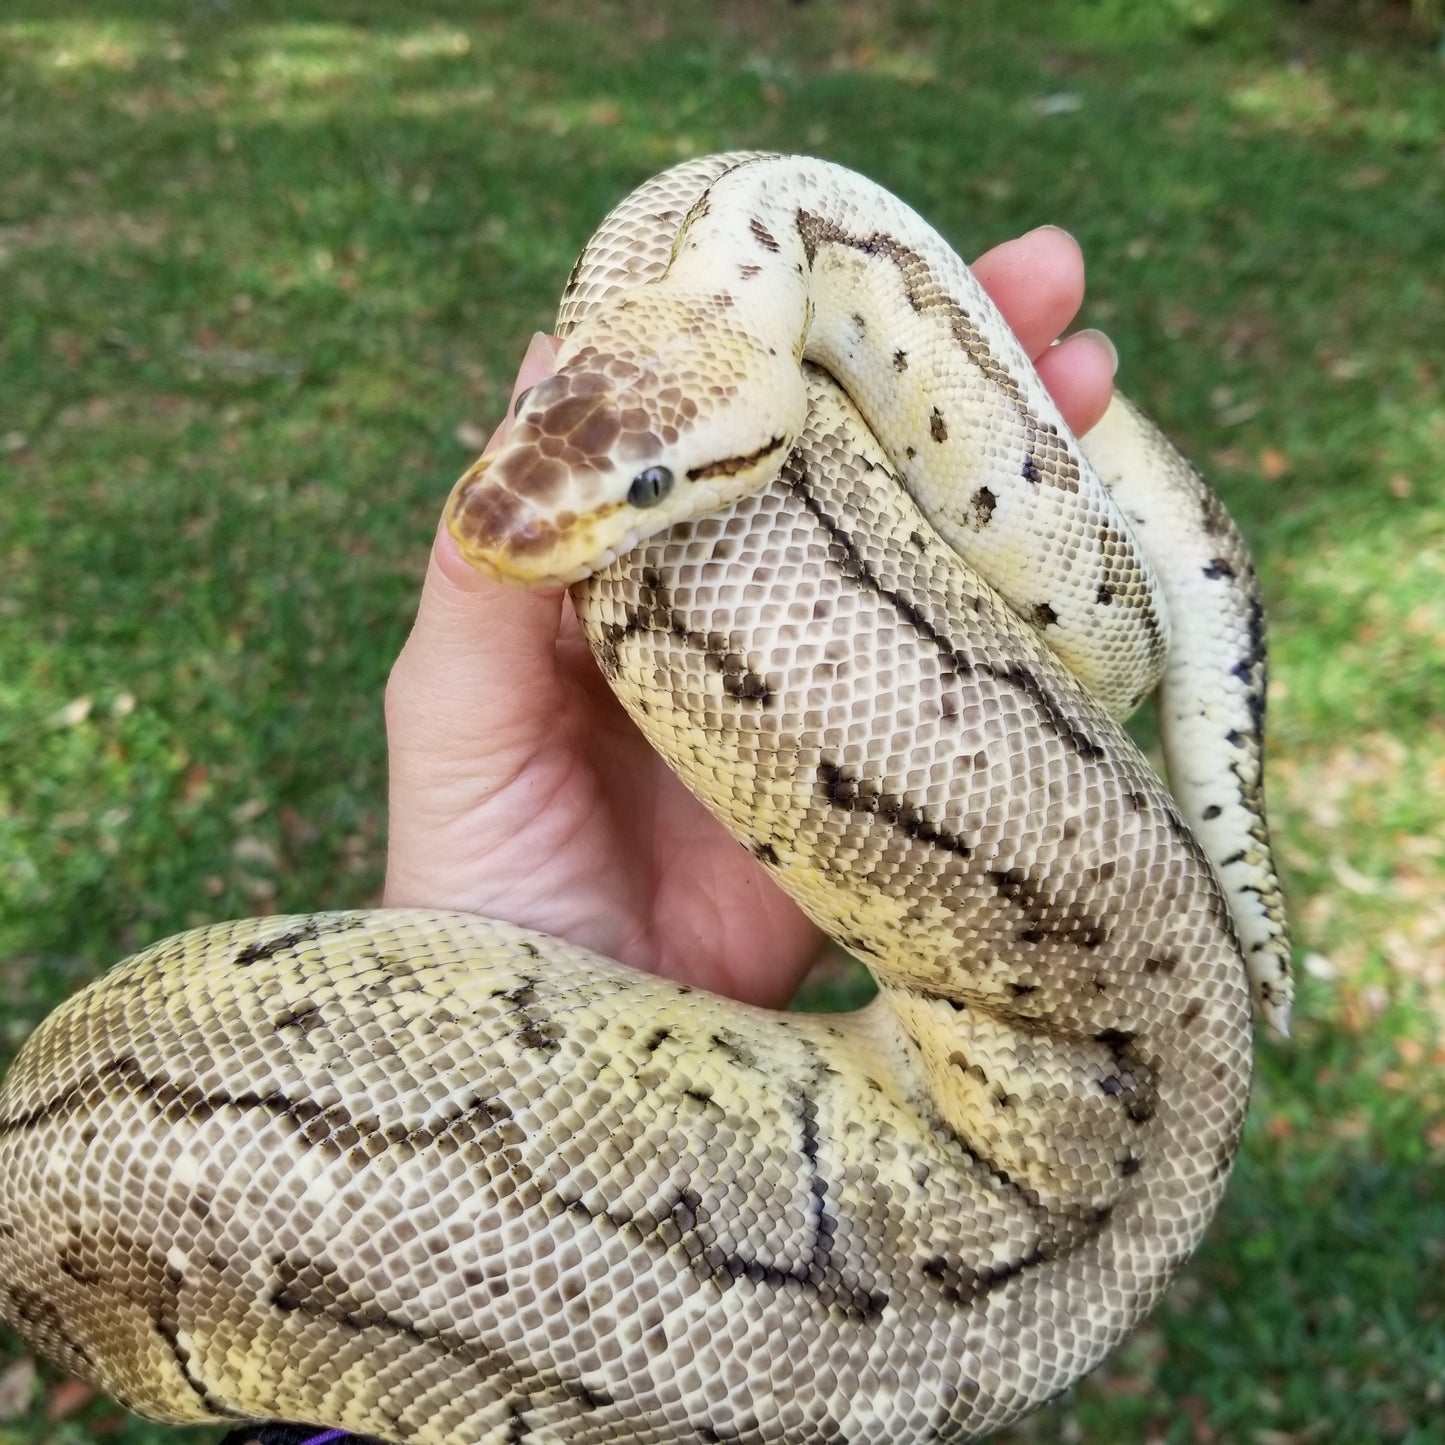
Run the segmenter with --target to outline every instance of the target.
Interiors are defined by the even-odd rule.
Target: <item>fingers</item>
[[[1035,362],[1039,374],[1074,434],[1083,436],[1101,419],[1111,399],[1117,354],[1110,340],[1101,332],[1087,330],[1079,332],[1045,351]]]
[[[1052,345],[1075,317],[1084,297],[1084,265],[1082,253],[1074,238],[1058,227],[1044,226],[994,248],[975,261],[972,268],[1035,363],[1070,427],[1078,434],[1088,430],[1107,409],[1117,359],[1111,344],[1096,331],[1082,332],[1057,346]]]
[[[1081,248],[1072,236],[1057,227],[1045,225],[991,249],[973,263],[972,270],[990,294],[1030,356],[1037,357],[1060,335],[1081,306],[1084,294],[1084,263]]]

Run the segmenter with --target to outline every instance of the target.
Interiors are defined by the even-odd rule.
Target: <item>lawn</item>
[[[49,1008],[126,951],[190,924],[246,913],[365,904],[377,895],[385,837],[381,685],[406,631],[440,501],[499,412],[528,334],[545,326],[576,251],[612,200],[676,158],[744,145],[819,153],[871,174],[926,213],[968,254],[1045,220],[1074,231],[1091,264],[1086,317],[1117,341],[1124,382],[1208,470],[1252,541],[1266,585],[1273,639],[1269,787],[1302,968],[1294,1039],[1260,1038],[1260,1076],[1240,1168],[1206,1246],[1144,1329],[1096,1375],[1006,1439],[1077,1445],[1312,1445],[1439,1441],[1445,1412],[1445,522],[1441,253],[1445,253],[1445,77],[1424,6],[1212,0],[737,4],[148,0],[9,0],[0,17],[0,1054],[9,1054]],[[45,1373],[32,1386],[17,1344],[0,1341],[0,1445],[202,1445],[217,1433],[150,1428]]]

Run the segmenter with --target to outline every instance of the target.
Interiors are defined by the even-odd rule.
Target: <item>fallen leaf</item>
[[[243,835],[235,840],[232,846],[232,855],[239,862],[267,868],[274,868],[278,860],[276,850],[269,842],[253,835]]]
[[[455,428],[454,435],[458,443],[469,452],[480,452],[486,444],[490,436],[490,430],[469,421],[464,421]]]
[[[73,700],[62,709],[58,715],[57,720],[62,726],[75,726],[85,721],[89,716],[93,706],[92,699],[87,696],[81,696]]]
[[[28,1411],[33,1394],[37,1375],[34,1361],[27,1357],[20,1357],[0,1372],[0,1420],[15,1419]]]
[[[1038,115],[1048,117],[1076,113],[1082,106],[1082,99],[1078,93],[1061,91],[1035,98],[1033,108]]]
[[[1265,448],[1260,455],[1260,468],[1265,479],[1273,481],[1281,478],[1291,470],[1291,466],[1286,456],[1276,448]]]
[[[57,1384],[50,1392],[46,1408],[47,1417],[53,1420],[63,1419],[81,1409],[97,1396],[94,1388],[78,1380],[68,1379]]]

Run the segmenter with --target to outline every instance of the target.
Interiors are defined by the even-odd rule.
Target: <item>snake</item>
[[[167,1422],[252,1422],[237,1439],[361,1437],[401,1445],[902,1445],[982,1439],[1068,1389],[1132,1331],[1193,1252],[1224,1192],[1247,1111],[1256,1016],[1287,1029],[1290,950],[1261,791],[1266,645],[1257,574],[1238,530],[1197,470],[1122,396],[1081,444],[1068,430],[1026,354],[969,269],[931,226],[877,184],[825,160],[736,152],[674,165],[620,203],[584,249],[560,304],[558,369],[517,398],[511,433],[463,474],[446,508],[456,545],[481,572],[528,587],[570,587],[599,668],[641,731],[761,867],[874,976],[876,997],[846,1014],[775,1013],[638,971],[501,919],[397,908],[246,919],[198,928],[145,949],[75,995],[33,1032],[0,1091],[0,1317],[36,1349],[143,1415]],[[1172,791],[1120,724],[1153,691]]]

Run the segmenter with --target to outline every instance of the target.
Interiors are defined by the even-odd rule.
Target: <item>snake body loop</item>
[[[1263,657],[1249,561],[1217,503],[1145,420],[1116,406],[1097,475],[1044,405],[1036,379],[955,258],[873,187],[820,162],[713,156],[651,181],[604,223],[573,276],[558,325],[571,333],[557,381],[533,389],[508,447],[460,482],[449,520],[483,565],[545,580],[628,545],[573,592],[599,664],[634,718],[686,781],[806,910],[874,970],[879,998],[848,1016],[773,1015],[630,971],[558,940],[474,916],[393,911],[248,920],[183,934],[131,959],[41,1025],[0,1092],[0,1316],[63,1364],[158,1419],[278,1418],[335,1426],[403,1445],[962,1441],[981,1437],[1066,1388],[1133,1328],[1195,1246],[1224,1188],[1248,1101],[1251,1013],[1242,937],[1263,1005],[1286,1010],[1281,916],[1264,845],[1257,770]],[[1114,720],[1182,607],[1204,660],[1165,669],[1175,711],[1211,713],[1178,806]],[[1047,590],[1018,612],[954,550],[958,532],[989,552],[975,493],[998,486],[989,517],[1033,510],[1043,561],[1032,578],[1017,541],[1002,543],[1004,582]],[[792,413],[744,435],[729,418],[771,346],[796,370]],[[803,307],[778,333],[769,307],[699,302],[766,276],[769,255],[803,271],[773,279]],[[950,461],[915,500],[900,485],[924,440]],[[1057,659],[1050,632],[1072,629],[1103,702]],[[1180,808],[1219,823],[1212,866]],[[1092,651],[1083,619],[1129,597]],[[833,378],[850,370],[880,389],[851,401]],[[707,294],[692,241],[729,279]],[[1169,486],[1134,483],[1140,456]],[[650,289],[681,265],[685,287]]]

